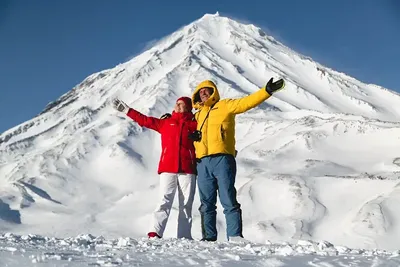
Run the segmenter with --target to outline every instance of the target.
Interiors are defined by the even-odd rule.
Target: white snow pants
[[[165,229],[172,206],[175,195],[176,189],[178,189],[178,194],[179,208],[177,230],[177,238],[183,238],[192,239],[191,233],[192,223],[192,208],[196,185],[196,177],[194,174],[172,173],[160,173],[160,200],[153,214],[153,224],[150,229],[150,232],[155,232],[162,237]]]

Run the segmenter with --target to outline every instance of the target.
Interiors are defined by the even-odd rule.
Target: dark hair
[[[206,90],[207,88],[211,96],[214,92],[214,88],[210,87],[206,87],[205,86]],[[199,89],[199,91],[200,91],[200,90]]]

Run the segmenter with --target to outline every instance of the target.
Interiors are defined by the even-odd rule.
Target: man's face
[[[177,100],[175,107],[174,106],[174,111],[177,113],[181,113],[186,112],[188,111],[186,105],[183,100],[179,100],[178,102]]]
[[[200,89],[199,93],[200,99],[202,103],[206,102],[210,97],[212,94],[212,88],[203,88],[201,89]]]

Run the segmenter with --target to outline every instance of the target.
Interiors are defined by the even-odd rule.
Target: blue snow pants
[[[226,154],[220,154],[201,158],[198,162],[197,166],[198,178],[198,186],[201,205],[199,209],[201,216],[202,231],[203,239],[217,240],[216,213],[217,191],[225,214],[226,224],[227,238],[235,236],[242,236],[242,213],[240,205],[237,201],[236,190],[234,186],[236,175],[236,161],[233,155]]]

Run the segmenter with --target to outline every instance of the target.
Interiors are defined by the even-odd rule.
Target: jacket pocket
[[[225,131],[222,124],[221,123],[220,130],[220,137],[223,142],[225,139]]]

